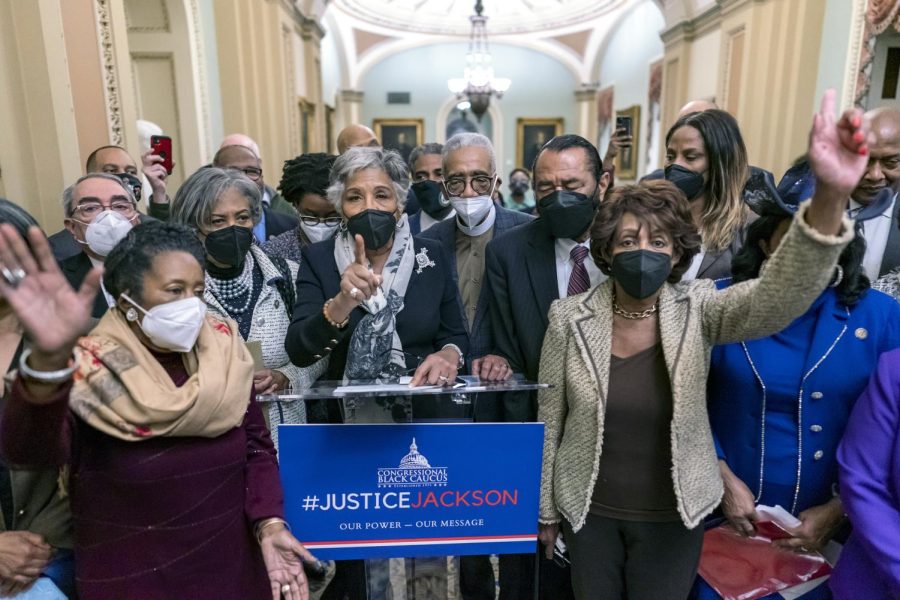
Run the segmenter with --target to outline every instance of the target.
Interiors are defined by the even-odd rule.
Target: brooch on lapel
[[[424,268],[431,267],[435,267],[435,262],[428,257],[428,253],[427,248],[423,247],[415,256],[417,267],[416,273],[421,274]]]

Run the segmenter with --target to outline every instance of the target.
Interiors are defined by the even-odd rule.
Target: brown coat
[[[661,341],[671,383],[674,406],[671,430],[673,484],[681,517],[686,527],[693,528],[720,503],[723,490],[706,409],[706,386],[712,345],[765,337],[782,329],[808,308],[830,281],[840,253],[853,236],[853,223],[846,219],[842,236],[822,236],[804,222],[805,204],[759,278],[718,291],[710,279],[663,285],[659,299],[659,325]],[[585,522],[599,466],[612,342],[612,280],[586,293],[553,302],[540,363],[540,380],[554,386],[540,392],[538,420],[545,422],[545,434],[539,519],[543,523],[555,523],[564,517],[577,532]]]

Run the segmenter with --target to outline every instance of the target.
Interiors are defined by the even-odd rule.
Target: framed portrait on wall
[[[517,118],[516,156],[516,167],[522,167],[531,170],[534,161],[541,147],[548,141],[554,137],[562,134],[563,128],[563,118]]]
[[[629,180],[633,180],[637,178],[638,164],[638,158],[640,155],[640,129],[641,109],[640,105],[635,105],[623,110],[616,111],[616,127],[623,120],[630,120],[631,124],[632,146],[629,148],[621,148],[616,159],[616,168],[615,173],[616,179]]]
[[[384,148],[397,151],[407,163],[412,149],[416,146],[424,143],[424,119],[374,119],[373,128],[376,136]]]

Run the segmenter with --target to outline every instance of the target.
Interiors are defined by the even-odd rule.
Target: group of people
[[[384,423],[442,419],[545,423],[537,549],[534,554],[459,557],[457,597],[472,600],[544,598],[717,599],[716,589],[697,575],[705,529],[723,520],[741,536],[755,536],[759,505],[782,506],[802,523],[776,544],[790,552],[815,553],[834,540],[844,545],[833,575],[802,598],[900,598],[900,350],[900,205],[900,110],[849,111],[836,119],[833,93],[827,92],[813,124],[808,152],[777,183],[771,174],[751,166],[736,119],[713,106],[689,104],[666,134],[666,167],[634,185],[614,184],[610,160],[630,139],[618,131],[604,162],[594,144],[577,135],[561,135],[544,143],[533,162],[509,173],[507,205],[492,143],[479,133],[464,133],[413,148],[407,161],[381,146],[370,128],[353,124],[337,136],[338,155],[308,153],[285,162],[277,190],[267,186],[258,145],[245,135],[228,135],[210,164],[190,175],[171,198],[160,156],[147,151],[138,165],[122,147],[103,146],[89,156],[85,174],[62,193],[65,230],[47,237],[23,208],[0,199],[0,352],[7,377],[0,433],[0,596],[27,598],[388,598],[370,579],[397,575],[381,561],[321,563],[304,548],[285,521],[277,457],[279,423]],[[407,397],[308,402],[257,402],[257,395],[308,388],[315,380],[392,381],[411,375],[411,385],[450,385],[461,372],[498,382],[517,374],[552,387],[480,398],[472,413],[446,396],[421,404]],[[407,597],[446,597],[449,576],[446,557],[407,560]],[[145,214],[139,210],[144,185],[151,187]]]

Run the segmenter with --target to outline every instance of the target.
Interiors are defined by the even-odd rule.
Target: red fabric
[[[787,533],[771,522],[756,523],[758,535],[752,538],[744,538],[726,524],[710,530],[705,533],[699,571],[704,580],[725,600],[754,600],[793,586],[830,574],[831,568],[820,554],[801,554],[781,549],[772,544],[771,540],[787,537]]]
[[[75,535],[76,580],[80,599],[153,600],[159,598],[226,599],[266,598],[271,594],[262,557],[252,531],[253,522],[266,517],[283,517],[283,500],[275,452],[258,405],[252,400],[242,425],[217,438],[164,437],[138,442],[125,442],[95,431],[67,410],[68,386],[61,388],[53,404],[40,406],[29,403],[25,387],[15,382],[0,425],[0,446],[8,459],[17,464],[36,466],[71,464],[69,486]],[[188,379],[178,355],[162,355],[157,357],[178,386]]]

